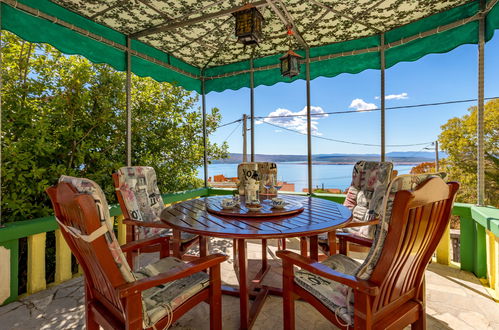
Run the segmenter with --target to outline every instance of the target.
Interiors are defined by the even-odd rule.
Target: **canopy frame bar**
[[[313,192],[312,184],[313,186],[312,179],[312,144],[311,121],[311,101],[310,88],[311,90],[310,81],[310,57],[309,50],[307,47],[306,52],[306,91],[307,113],[307,165],[308,175],[308,193],[310,196]]]
[[[477,119],[477,203],[480,207],[484,205],[485,197],[485,171],[484,164],[485,160],[484,153],[484,62],[485,40],[485,34],[486,30],[485,21],[486,17],[485,6],[485,0],[480,0],[480,9],[479,28],[478,32],[479,36],[478,49],[478,96]]]
[[[386,151],[385,144],[385,65],[386,67],[385,58],[385,50],[384,46],[385,42],[385,35],[383,32],[380,36],[380,94],[381,106],[380,117],[381,145],[381,161],[384,162],[385,160],[385,155]]]
[[[302,47],[307,48],[308,48],[308,46],[306,42],[303,38],[299,30],[294,26],[292,17],[288,12],[287,15],[282,13],[273,1],[274,0],[266,0],[266,1],[271,8],[273,12],[277,15],[286,28],[290,27],[293,32],[293,36]],[[280,1],[278,2],[282,5]]]
[[[203,137],[203,161],[204,183],[204,187],[207,188],[208,186],[208,165],[207,142],[207,132],[206,109],[206,100],[205,85],[205,81],[203,77],[202,79],[202,127],[203,133],[202,131]]]
[[[252,55],[250,61],[250,115],[251,119],[250,123],[251,131],[250,137],[251,147],[251,157],[250,155],[251,162],[255,162],[255,123],[254,102],[254,80],[253,59],[253,53],[254,49],[253,47]]]
[[[131,41],[130,37],[127,37],[127,41],[126,62],[126,84],[125,88],[126,92],[126,162],[127,166],[132,166],[132,120],[131,97],[131,57],[129,49],[130,49],[130,45]]]
[[[135,56],[177,72],[187,77],[200,80],[203,76],[193,74],[135,50],[131,49],[123,45],[95,34],[71,24],[14,0],[0,0],[13,7],[24,11],[34,16],[42,18],[93,39],[113,47],[124,52],[129,50],[132,56]],[[408,43],[415,40],[426,37],[455,28],[474,21],[480,18],[480,14],[476,14],[469,17],[423,32],[384,45],[385,50]],[[341,57],[364,54],[371,52],[379,52],[381,46],[372,47],[333,54],[314,57],[309,58],[311,63]],[[243,74],[251,72],[249,70],[242,70],[214,76],[205,76],[204,80],[211,80]],[[254,68],[253,71],[262,71],[274,69],[279,67],[279,63],[276,64]],[[494,0],[487,3],[485,6],[484,14],[491,10],[499,0]]]

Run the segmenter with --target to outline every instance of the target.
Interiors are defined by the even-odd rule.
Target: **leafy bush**
[[[111,173],[126,163],[125,148],[126,121],[125,100],[125,74],[102,64],[94,64],[79,56],[67,56],[49,45],[29,43],[8,32],[2,34],[2,156],[2,201],[2,222],[41,217],[52,213],[51,207],[44,190],[55,182],[61,174],[86,177],[96,181],[105,191],[111,204],[116,201],[111,178]],[[177,86],[167,83],[160,83],[148,78],[132,76],[132,164],[153,166],[157,172],[160,189],[163,193],[195,188],[202,186],[202,181],[196,178],[197,168],[203,164],[202,117],[200,109],[196,107],[197,95]],[[227,144],[218,145],[208,142],[208,153],[211,159],[227,157]],[[207,116],[207,132],[212,133],[219,124],[221,117],[219,110],[214,107]]]

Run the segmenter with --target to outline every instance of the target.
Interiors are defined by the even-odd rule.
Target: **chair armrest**
[[[169,226],[161,221],[151,222],[138,221],[129,219],[124,219],[123,222],[124,224],[129,225],[144,227],[161,228],[166,228],[171,229],[171,226]]]
[[[182,267],[177,267],[165,272],[152,277],[146,278],[122,285],[116,288],[120,297],[123,298],[136,294],[153,287],[182,278],[186,277],[206,269],[219,265],[228,259],[228,256],[219,253],[203,257],[201,257],[191,262],[183,264]]]
[[[374,225],[379,224],[380,220],[378,219],[373,220],[364,222],[350,222],[346,225],[341,228],[357,227],[361,227],[363,226]]]
[[[165,244],[169,247],[169,242],[170,236],[162,236],[156,235],[151,237],[143,239],[133,241],[125,244],[121,246],[122,251],[126,253],[127,252],[139,250],[141,248],[152,245],[159,244]]]
[[[277,251],[277,256],[290,263],[298,266],[310,272],[346,285],[356,290],[371,296],[376,296],[379,292],[379,288],[368,280],[363,280],[359,279],[354,276],[345,274],[334,270],[322,264],[293,252],[285,250],[286,251]]]
[[[350,233],[337,233],[336,235],[340,242],[343,240],[367,247],[371,247],[374,240],[366,238]]]

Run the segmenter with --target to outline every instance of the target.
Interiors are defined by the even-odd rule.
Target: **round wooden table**
[[[207,255],[207,242],[206,237],[217,237],[234,239],[234,257],[238,260],[235,264],[239,282],[239,289],[228,287],[222,288],[225,294],[239,295],[240,299],[240,312],[241,328],[246,329],[251,327],[265,299],[268,294],[282,294],[282,289],[259,285],[270,268],[267,261],[267,239],[294,237],[300,237],[302,255],[307,255],[307,236],[310,242],[310,258],[318,260],[318,234],[335,230],[348,224],[352,215],[350,210],[341,204],[323,199],[305,196],[291,195],[278,195],[286,201],[303,204],[303,211],[291,215],[247,218],[249,217],[217,215],[207,211],[207,205],[212,204],[222,197],[208,197],[190,200],[175,204],[163,210],[161,214],[161,220],[173,228],[173,251],[175,256],[180,256],[180,235],[182,231],[200,235],[200,252],[201,256]],[[253,280],[248,286],[246,244],[246,239],[262,239],[262,267]],[[249,310],[249,297],[256,299]]]

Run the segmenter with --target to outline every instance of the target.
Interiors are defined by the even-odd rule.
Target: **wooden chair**
[[[300,297],[312,304],[317,310],[337,326],[343,329],[351,328],[358,329],[401,329],[410,324],[416,329],[426,329],[424,272],[448,224],[455,195],[460,185],[454,182],[447,184],[439,177],[430,178],[413,191],[405,189],[414,185],[411,176],[397,177],[391,184],[389,191],[383,202],[385,212],[366,260],[361,264],[344,255],[338,254],[331,256],[323,262],[319,263],[290,251],[278,251],[277,255],[283,259],[283,293],[284,329],[291,329],[295,328],[294,301]],[[302,269],[294,272],[295,265]]]
[[[351,242],[356,242],[373,241],[375,225],[379,223],[379,217],[381,210],[381,205],[389,184],[392,178],[393,166],[392,162],[362,161],[358,161],[354,166],[352,176],[352,182],[350,186],[347,190],[347,195],[344,203],[352,212],[352,221],[340,231],[334,231],[319,236],[319,244],[322,250],[327,254],[335,254],[337,249],[336,240],[340,238],[340,253],[347,255],[347,251],[341,249],[347,247],[347,244],[341,244],[346,239],[351,238]]]
[[[144,239],[155,235],[172,236],[172,232],[171,228],[160,220],[160,214],[164,207],[163,201],[157,185],[155,170],[151,167],[138,166],[120,168],[113,176],[116,193],[124,218],[123,223],[127,225],[126,242],[130,243],[136,240]],[[199,243],[199,236],[188,233],[182,233],[180,249],[182,257],[194,244]],[[159,251],[156,245],[148,248],[144,248],[142,252],[146,253]],[[128,253],[127,258],[130,265],[133,265],[136,253]],[[167,247],[169,251],[171,247]]]
[[[86,325],[87,329],[99,329],[99,325],[106,329],[163,329],[200,302],[205,301],[210,304],[210,329],[221,329],[221,292],[220,263],[228,258],[221,254],[212,255],[187,263],[172,257],[166,257],[135,272],[131,271],[122,252],[141,249],[151,244],[164,243],[165,237],[155,237],[148,240],[136,241],[121,247],[117,243],[112,227],[107,220],[108,209],[102,207],[104,201],[94,192],[78,192],[88,190],[90,180],[82,179],[80,187],[64,181],[46,190],[51,199],[57,220],[65,239],[84,271]],[[209,275],[201,270],[210,269]]]
[[[368,237],[364,237],[351,232],[337,232],[336,237],[338,240],[339,249],[339,253],[342,254],[347,255],[349,248],[349,244],[355,244],[361,246],[368,247],[368,248],[372,246],[373,239]],[[445,182],[447,179],[447,174],[444,172],[440,172],[436,173],[427,173],[412,175],[401,175],[401,177],[405,177],[410,178],[411,182],[412,182],[411,187],[407,187],[407,189],[414,189],[418,185],[425,181],[429,178],[435,176],[441,177]],[[398,172],[394,170],[392,173],[392,179],[395,178]],[[378,218],[371,222],[375,225],[379,222],[379,215]],[[380,206],[383,204],[379,202]]]

